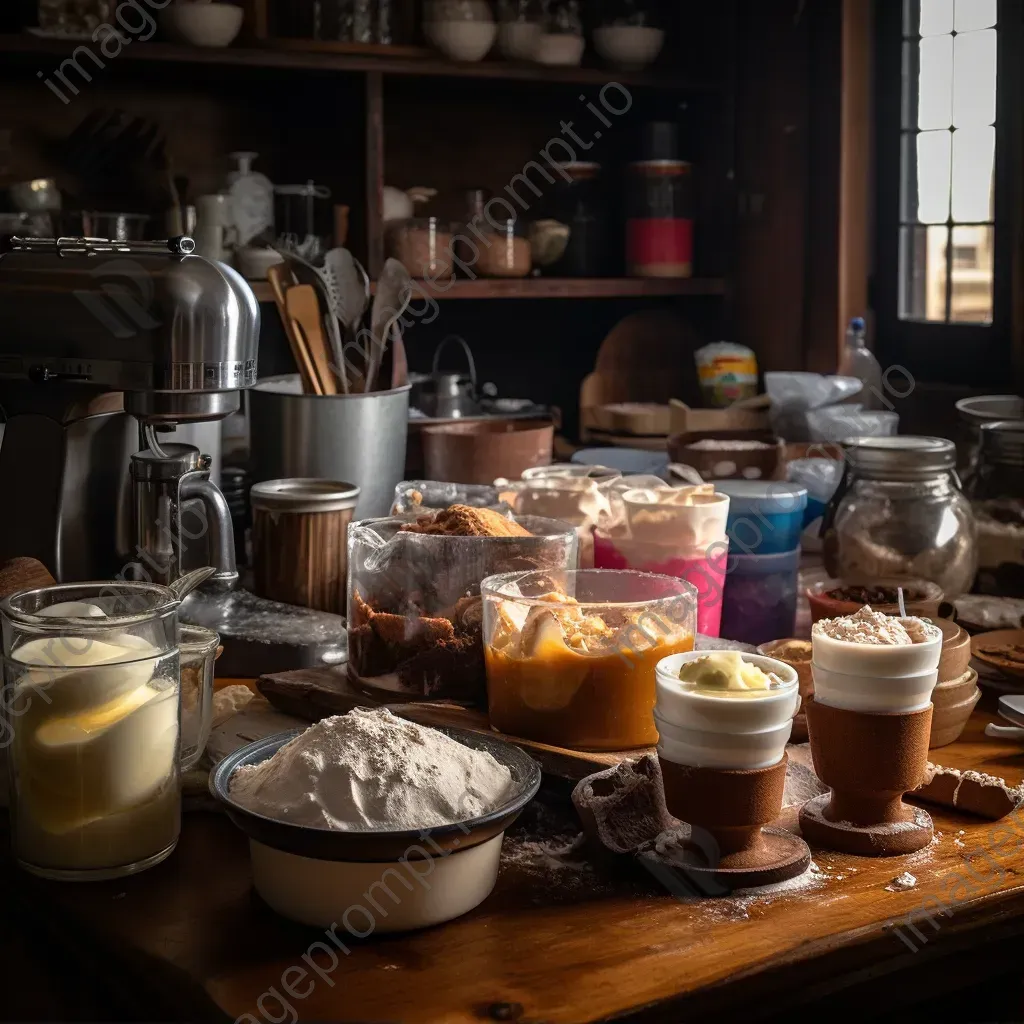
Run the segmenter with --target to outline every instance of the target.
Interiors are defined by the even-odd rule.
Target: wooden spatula
[[[279,314],[283,323],[288,343],[300,375],[305,393],[322,394],[319,381],[309,354],[302,339],[296,333],[293,322],[287,311],[286,294],[288,289],[293,287],[298,283],[294,273],[285,262],[271,267],[266,271]]]
[[[330,366],[330,350],[324,334],[322,317],[319,302],[314,288],[310,285],[297,285],[288,289],[285,294],[286,306],[288,315],[303,338],[320,386],[319,394],[334,395],[338,393],[336,377]]]

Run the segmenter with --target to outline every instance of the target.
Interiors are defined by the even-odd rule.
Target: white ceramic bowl
[[[938,678],[937,668],[901,676],[878,676],[835,672],[812,663],[811,669],[814,682],[814,698],[816,702],[835,708],[870,713],[906,713],[924,710],[931,703],[931,695]]]
[[[593,33],[595,49],[601,58],[614,66],[630,69],[641,69],[652,63],[661,51],[664,41],[664,32],[660,29],[646,26],[626,25],[613,25],[596,28]]]
[[[431,21],[428,37],[444,55],[455,61],[474,62],[481,61],[491,49],[497,36],[498,28],[493,21],[452,20]]]
[[[694,766],[739,769],[767,767],[781,759],[800,700],[797,672],[787,664],[761,655],[742,653],[743,660],[777,676],[786,685],[761,697],[722,697],[696,693],[680,682],[678,674],[683,664],[704,656],[707,652],[694,651],[670,656],[657,664],[655,720],[661,734],[664,727],[664,745],[659,741],[659,751],[665,759]]]
[[[873,645],[834,639],[812,630],[813,663],[827,671],[878,679],[913,675],[937,669],[941,655],[942,641],[941,631],[937,630],[935,638],[926,642],[909,645]]]
[[[466,850],[426,859],[411,858],[405,862],[351,862],[315,859],[287,852],[250,840],[253,880],[256,890],[271,908],[291,920],[320,928],[351,926],[357,936],[419,929],[454,919],[477,906],[491,893],[497,877],[503,832],[485,842]]]
[[[658,753],[665,760],[688,766],[742,770],[762,769],[778,763],[782,758],[792,730],[792,719],[767,730],[731,734],[696,728],[683,728],[669,724],[655,715],[655,722],[659,732]]]
[[[161,27],[177,41],[204,47],[226,47],[236,38],[243,24],[244,12],[242,7],[227,3],[174,2],[162,11],[160,18]]]

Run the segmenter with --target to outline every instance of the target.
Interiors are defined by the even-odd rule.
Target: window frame
[[[1015,362],[1013,335],[1014,276],[1017,263],[1020,183],[1013,176],[1024,173],[1019,161],[1021,132],[1020,73],[1023,5],[1017,0],[998,0],[997,20],[996,151],[995,157],[992,316],[991,324],[925,322],[899,319],[902,70],[904,0],[875,0],[875,266],[870,288],[879,356],[886,365],[904,365],[917,379],[977,388],[995,387],[1004,392]]]

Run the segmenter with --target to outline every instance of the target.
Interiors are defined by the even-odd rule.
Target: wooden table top
[[[252,893],[245,838],[224,817],[210,813],[187,814],[179,848],[168,862],[135,878],[87,885],[44,883],[3,865],[4,911],[50,922],[54,937],[76,958],[123,969],[121,977],[177,1019],[388,1021],[589,1021],[624,1015],[633,1020],[694,1020],[742,1011],[747,1019],[870,984],[872,996],[883,989],[906,994],[908,984],[953,987],[964,970],[982,974],[1020,947],[1009,939],[1024,932],[1024,816],[990,824],[931,807],[939,837],[931,848],[906,858],[871,859],[814,851],[820,873],[811,887],[769,895],[686,902],[674,897],[631,860],[545,876],[524,863],[522,836],[510,832],[496,891],[480,908],[459,920],[423,932],[347,942],[350,953],[327,952],[323,934],[276,918]],[[960,742],[933,753],[944,766],[984,770],[1017,784],[1024,774],[1024,746],[986,738],[982,731],[991,713],[976,712]],[[916,889],[887,892],[885,888],[905,870],[917,877]]]

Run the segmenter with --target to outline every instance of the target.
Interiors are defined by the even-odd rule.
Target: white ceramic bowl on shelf
[[[160,17],[161,28],[175,40],[197,46],[218,48],[230,45],[240,32],[244,17],[243,8],[230,3],[214,2],[209,3],[178,0],[163,10]]]
[[[646,67],[653,62],[661,51],[664,41],[664,30],[647,26],[631,25],[610,25],[596,28],[593,34],[595,49],[600,57],[613,66],[631,70],[638,70]]]

